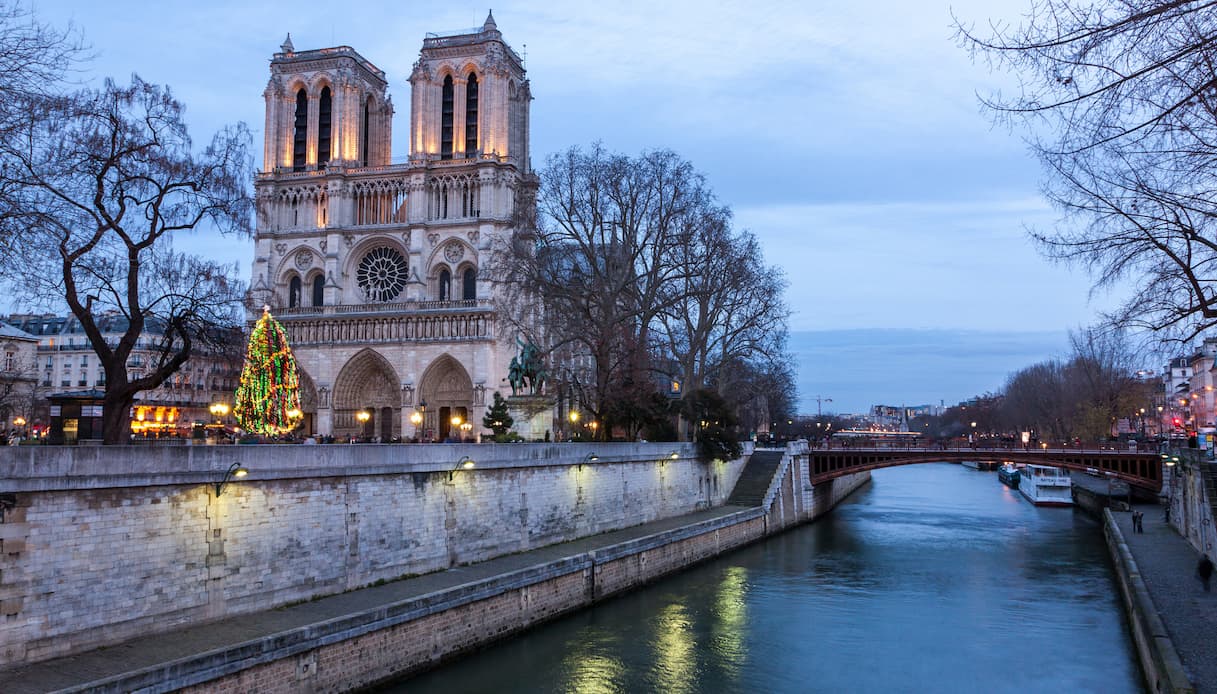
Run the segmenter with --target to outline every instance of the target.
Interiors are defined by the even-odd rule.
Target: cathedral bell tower
[[[529,171],[529,110],[531,95],[522,60],[503,40],[491,13],[480,30],[447,34],[428,34],[410,78],[412,87],[410,161],[480,159],[513,163],[522,174]]]
[[[296,52],[289,35],[271,61],[271,78],[264,93],[266,112],[263,173],[316,171],[334,167],[343,168],[388,165],[391,157],[391,130],[392,104],[386,93],[387,82],[384,73],[350,47],[344,46]]]

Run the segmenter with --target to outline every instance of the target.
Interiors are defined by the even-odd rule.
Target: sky
[[[740,2],[647,1],[555,2],[523,0],[492,5],[503,38],[524,57],[532,89],[532,159],[539,168],[549,154],[601,140],[609,149],[629,154],[669,147],[702,171],[721,201],[734,209],[736,225],[758,235],[769,263],[784,273],[802,413],[822,411],[862,412],[874,404],[954,404],[977,394],[999,391],[1011,371],[1068,353],[1068,332],[1093,323],[1116,299],[1093,295],[1085,272],[1052,263],[1038,253],[1026,232],[1052,228],[1057,216],[1039,192],[1041,172],[1018,134],[992,125],[976,95],[1015,88],[1016,79],[975,64],[955,38],[951,13],[970,24],[1017,23],[1031,0],[872,0],[866,3],[759,0]],[[150,14],[144,1],[36,0],[32,5],[40,18],[60,26],[75,23],[97,55],[78,79],[127,78],[132,74],[169,86],[185,105],[195,143],[205,143],[221,125],[242,120],[251,128],[260,160],[268,61],[290,31],[296,50],[348,44],[387,73],[395,106],[393,160],[403,161],[408,151],[409,74],[426,33],[479,27],[490,8],[461,0],[443,3],[362,0],[358,3],[161,0]],[[253,242],[197,236],[180,241],[179,248],[250,267]]]

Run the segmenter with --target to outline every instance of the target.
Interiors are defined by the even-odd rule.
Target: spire
[[[294,53],[294,46],[291,39],[289,31],[284,42],[281,46],[281,51],[284,53]]]
[[[487,18],[482,28],[482,31],[485,32],[497,30],[497,25],[494,19],[492,10],[489,10]]]

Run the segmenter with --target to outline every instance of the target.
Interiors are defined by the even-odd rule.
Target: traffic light
[[[1173,426],[1177,429],[1182,429],[1182,421],[1180,417],[1173,417]]]

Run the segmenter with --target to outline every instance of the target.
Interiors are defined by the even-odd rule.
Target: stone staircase
[[[775,474],[785,454],[785,450],[756,450],[752,454],[725,504],[750,507],[761,506]]]

